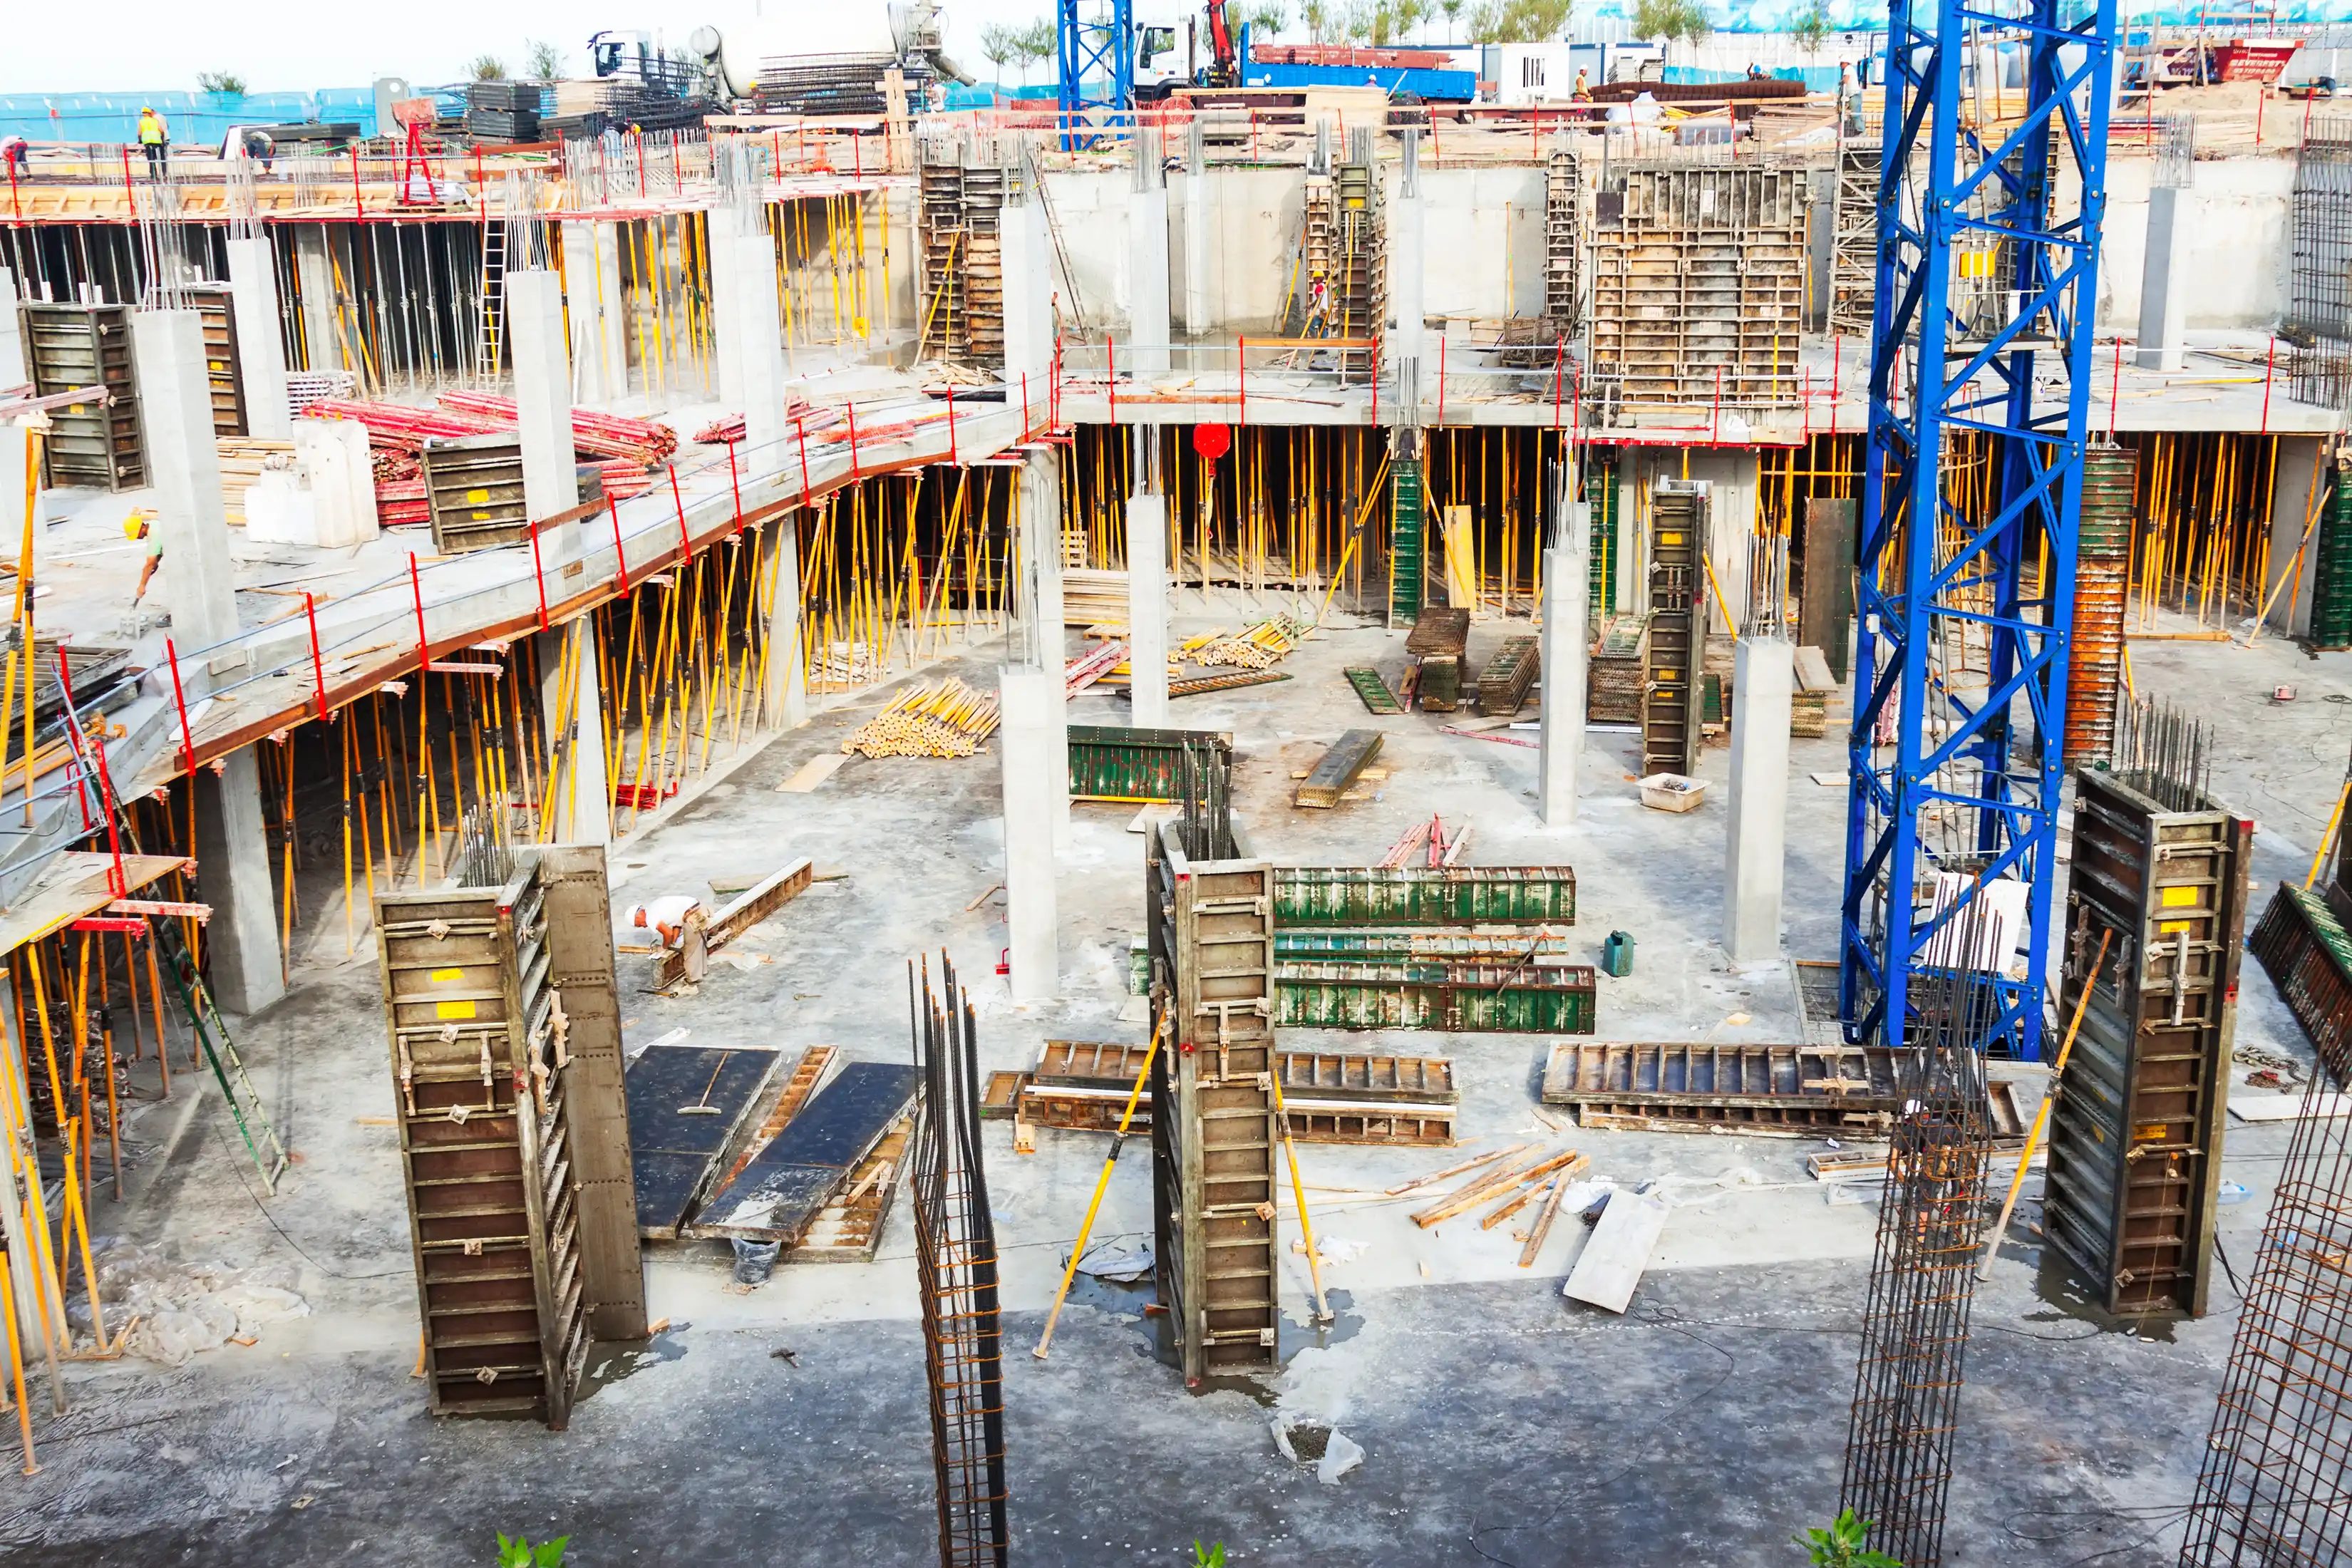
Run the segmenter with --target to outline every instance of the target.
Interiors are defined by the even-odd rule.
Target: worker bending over
[[[682,952],[684,979],[698,983],[706,973],[708,952],[704,934],[708,913],[699,900],[688,895],[673,895],[632,906],[627,912],[627,923],[634,929],[654,931],[665,948],[677,949]]]

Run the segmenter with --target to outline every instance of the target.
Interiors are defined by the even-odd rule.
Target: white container
[[[1686,813],[1695,809],[1703,802],[1707,787],[1705,782],[1676,773],[1662,773],[1643,778],[1638,782],[1643,804],[1650,808],[1673,813]]]

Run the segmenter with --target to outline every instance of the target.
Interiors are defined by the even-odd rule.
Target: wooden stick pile
[[[1462,1173],[1480,1172],[1410,1217],[1424,1230],[1485,1205],[1491,1205],[1478,1221],[1481,1229],[1492,1229],[1542,1195],[1541,1225],[1522,1257],[1522,1266],[1530,1266],[1567,1184],[1590,1167],[1590,1160],[1574,1150],[1528,1152],[1528,1144],[1515,1144],[1391,1191],[1393,1196]]]
[[[1195,662],[1203,666],[1229,666],[1255,669],[1267,668],[1292,651],[1304,630],[1298,623],[1285,616],[1276,616],[1234,637],[1219,637],[1202,643],[1192,654]]]
[[[998,723],[997,700],[950,677],[936,686],[921,682],[901,692],[878,714],[857,730],[843,746],[843,751],[877,758],[893,756],[962,757],[972,755]]]

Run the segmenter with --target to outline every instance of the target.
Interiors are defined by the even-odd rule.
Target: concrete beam
[[[580,504],[579,475],[572,428],[571,379],[560,275],[543,268],[508,272],[504,280],[508,346],[513,368],[527,511],[534,521],[572,510]],[[578,555],[581,530],[576,520],[547,531],[541,541],[542,561],[572,561]]]
[[[1588,508],[1579,502],[1570,509],[1570,545],[1546,549],[1543,564],[1542,622],[1540,630],[1538,813],[1547,827],[1567,827],[1576,821],[1577,777],[1584,739],[1587,684],[1587,632],[1590,563]]]
[[[1793,688],[1793,645],[1783,637],[1741,637],[1736,647],[1723,943],[1734,963],[1768,963],[1780,957],[1790,711]]]
[[[257,438],[290,439],[292,426],[273,242],[266,237],[227,239],[226,247],[242,393],[249,433]],[[0,349],[0,384],[5,383],[5,353]]]
[[[158,503],[157,529],[165,546],[162,574],[176,643],[184,653],[226,639],[239,629],[201,317],[194,310],[140,310],[132,318],[133,350],[145,443]]]
[[[1008,665],[1000,676],[1006,897],[1011,992],[1016,1005],[1048,1001],[1058,994],[1057,917],[1052,820],[1052,799],[1066,794],[1066,771],[1059,782],[1052,776],[1054,759],[1049,733],[1060,707],[1060,672]]]
[[[1167,497],[1146,493],[1129,496],[1126,508],[1126,552],[1128,566],[1130,688],[1130,722],[1137,727],[1155,728],[1167,726],[1169,700],[1167,672],[1168,627],[1166,554]]]

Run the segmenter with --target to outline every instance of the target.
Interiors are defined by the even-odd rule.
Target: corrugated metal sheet
[[[1275,873],[1277,928],[1426,927],[1486,924],[1573,925],[1575,917],[1575,873],[1570,866],[1475,868],[1281,868]]]

